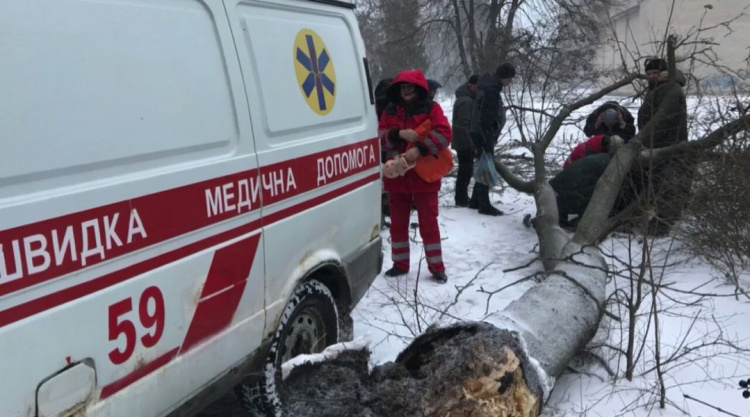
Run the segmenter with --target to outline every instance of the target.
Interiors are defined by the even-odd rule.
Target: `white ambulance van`
[[[121,417],[189,415],[236,386],[246,407],[274,407],[274,366],[299,353],[314,352],[351,335],[350,311],[366,291],[383,264],[380,237],[380,157],[370,77],[352,3],[330,0],[5,0],[0,3],[0,417],[98,416]]]

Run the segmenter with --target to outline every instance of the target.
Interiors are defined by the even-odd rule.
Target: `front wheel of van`
[[[237,385],[236,391],[239,401],[250,416],[281,416],[281,404],[278,393],[278,389],[281,382],[281,364],[300,354],[319,353],[329,346],[338,342],[339,336],[339,316],[335,301],[328,288],[317,280],[309,280],[298,285],[284,310],[268,352],[263,374],[259,381]]]

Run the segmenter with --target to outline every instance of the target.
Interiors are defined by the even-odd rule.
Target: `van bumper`
[[[359,250],[343,259],[343,263],[349,282],[349,286],[351,294],[351,308],[353,308],[368,290],[374,280],[381,271],[383,263],[382,240],[380,235]]]

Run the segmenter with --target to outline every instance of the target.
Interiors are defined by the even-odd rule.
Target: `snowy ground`
[[[591,351],[604,361],[604,366],[585,354],[557,382],[545,410],[544,416],[676,416],[681,415],[704,416],[725,415],[714,409],[683,398],[684,393],[738,416],[750,416],[750,401],[742,398],[738,385],[739,380],[750,378],[750,300],[734,297],[733,289],[704,262],[688,253],[680,239],[662,238],[654,241],[653,263],[668,266],[654,269],[654,280],[663,283],[657,301],[661,359],[668,403],[665,410],[658,410],[657,372],[651,370],[656,362],[655,324],[650,315],[652,303],[649,292],[640,308],[636,329],[637,351],[641,352],[633,381],[624,380],[624,359],[614,351],[626,348],[628,314],[613,302],[608,308],[621,322],[605,318],[592,345],[606,345],[610,347],[592,347]],[[407,276],[387,279],[381,274],[353,313],[356,337],[367,335],[371,339],[372,361],[378,363],[393,360],[412,338],[431,324],[468,320],[482,320],[497,324],[496,313],[536,283],[542,267],[535,259],[538,255],[536,234],[522,225],[522,215],[535,212],[533,199],[509,189],[496,189],[491,199],[507,214],[499,217],[483,216],[472,210],[453,206],[453,178],[445,178],[443,182],[439,220],[443,242],[443,255],[449,278],[448,284],[439,284],[429,279],[418,229],[412,229],[411,270]],[[624,265],[616,259],[640,261],[641,242],[618,235],[600,246],[609,257],[612,270],[623,270]],[[630,294],[630,280],[612,277],[608,283],[608,293]],[[383,271],[391,266],[388,229],[382,232],[386,259]],[[583,138],[573,125],[564,130],[567,136]],[[451,102],[443,104],[450,120]],[[560,145],[560,153],[565,154],[565,145]],[[411,222],[418,222],[414,213]],[[619,377],[608,374],[607,368]]]

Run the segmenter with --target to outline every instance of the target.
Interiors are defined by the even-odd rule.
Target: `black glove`
[[[387,137],[390,142],[395,145],[398,145],[400,141],[404,140],[399,137],[400,130],[397,128],[391,128],[388,133],[388,137]]]
[[[490,143],[484,143],[482,147],[482,150],[488,154],[491,155],[495,154],[494,153],[494,144]]]

